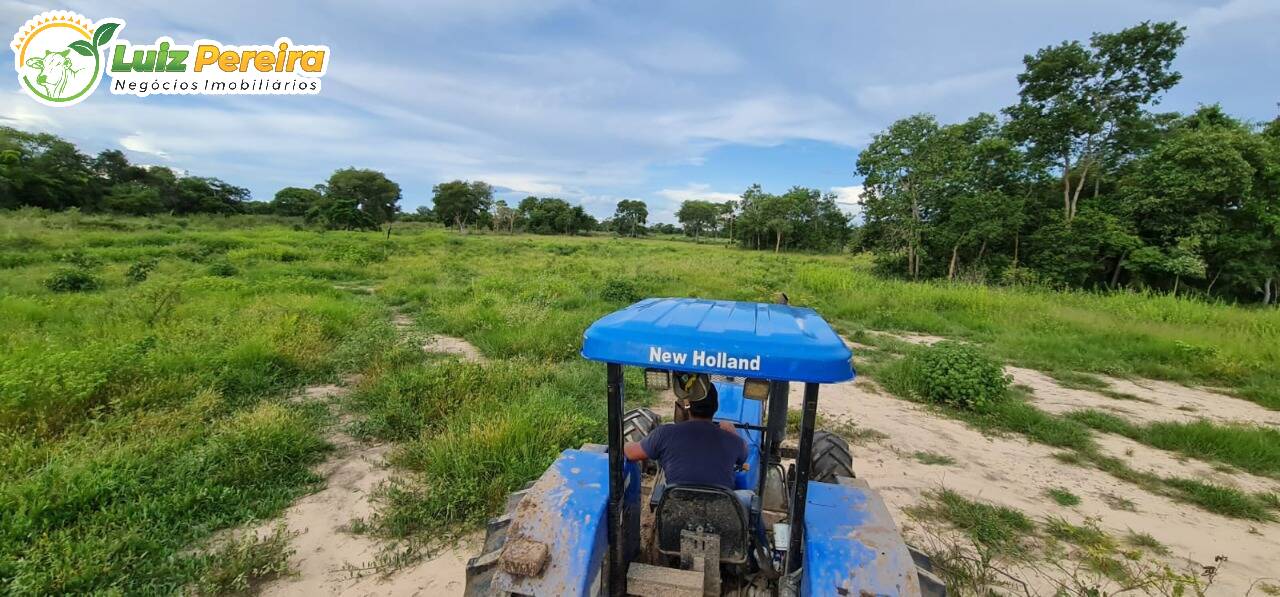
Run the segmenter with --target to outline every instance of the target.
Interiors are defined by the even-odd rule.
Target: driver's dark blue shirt
[[[748,447],[739,435],[722,430],[718,424],[707,420],[690,420],[678,423],[661,425],[639,443],[647,456],[659,462],[669,485],[710,485],[732,490],[734,486],[734,467],[745,462]]]

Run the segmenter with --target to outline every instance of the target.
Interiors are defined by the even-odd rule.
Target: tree
[[[459,232],[465,232],[466,226],[479,221],[489,210],[493,200],[493,188],[488,184],[481,181],[468,182],[460,180],[437,184],[433,188],[433,202],[435,213],[444,224],[458,227]]]
[[[1144,23],[1113,34],[1094,33],[1088,49],[1075,40],[1046,48],[1024,58],[1025,71],[1018,76],[1020,103],[1005,110],[1011,119],[1010,127],[1016,138],[1029,144],[1033,158],[1056,164],[1061,173],[1064,218],[1069,221],[1075,217],[1081,192],[1091,171],[1101,169],[1100,158],[1108,143],[1117,139],[1117,130],[1141,115],[1141,109],[1179,81],[1180,74],[1170,69],[1172,62],[1185,38],[1185,29],[1174,23]]]
[[[499,200],[495,202],[493,210],[493,223],[496,229],[501,230],[505,230],[509,233],[513,233],[515,224],[517,219],[517,213],[514,209],[510,208],[505,200]]]
[[[719,209],[717,205],[711,202],[702,200],[685,200],[675,215],[683,226],[686,234],[692,232],[696,243],[700,238],[701,232],[706,228],[714,226]]]
[[[646,223],[648,215],[647,205],[642,200],[632,200],[624,199],[617,203],[613,220],[619,234],[627,232],[634,237],[638,236]]]
[[[402,197],[400,186],[386,177],[382,172],[366,169],[347,168],[335,171],[328,180],[326,193],[332,200],[347,199],[354,200],[358,209],[371,221],[376,225],[392,221],[399,210],[398,203]]]
[[[326,228],[341,230],[377,230],[380,224],[364,210],[360,208],[358,201],[351,197],[335,197],[318,206],[318,218]]]
[[[90,167],[90,160],[69,143],[53,135],[28,133],[8,127],[0,127],[0,150],[4,155],[5,163],[3,179],[0,183],[0,208],[14,208],[25,205],[54,210],[67,209],[73,207],[94,208],[102,191],[95,182],[95,176]]]
[[[320,192],[313,188],[285,187],[276,193],[271,203],[272,213],[285,216],[304,216],[308,211],[322,202],[324,198]]]
[[[109,211],[139,216],[150,215],[162,212],[165,207],[156,189],[139,182],[130,182],[114,186],[103,202],[102,207]]]
[[[884,132],[875,136],[870,144],[857,158],[857,173],[864,177],[863,203],[866,231],[874,244],[884,250],[905,252],[907,274],[913,279],[919,278],[924,257],[922,250],[926,223],[945,194],[946,186],[957,173],[947,171],[947,156],[954,148],[945,143],[941,127],[932,115],[918,114],[895,122]]]
[[[573,235],[583,231],[595,230],[597,223],[581,206],[573,206],[560,198],[542,198],[530,196],[520,202],[517,209],[517,216],[527,231],[537,234],[564,234]]]
[[[243,203],[249,199],[249,193],[247,189],[228,184],[215,178],[184,177],[175,181],[171,190],[169,210],[173,213],[180,214],[203,213],[235,213],[243,211]]]
[[[1208,106],[1174,123],[1169,134],[1151,153],[1135,163],[1129,175],[1122,181],[1120,193],[1143,242],[1150,247],[1133,267],[1150,285],[1157,277],[1172,278],[1172,286],[1177,289],[1184,279],[1199,279],[1198,270],[1202,268],[1211,285],[1245,297],[1259,289],[1265,293],[1267,281],[1277,276],[1280,236],[1275,224],[1280,207],[1280,147],[1263,132],[1257,132],[1249,125],[1224,115],[1217,106]]]

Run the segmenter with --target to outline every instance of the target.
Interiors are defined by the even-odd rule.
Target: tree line
[[[957,124],[941,124],[929,113],[903,118],[879,133],[857,159],[857,173],[864,178],[864,224],[855,236],[854,246],[874,252],[878,272],[915,279],[944,279],[1102,289],[1136,288],[1275,304],[1280,273],[1280,118],[1262,125],[1231,117],[1217,105],[1203,105],[1191,114],[1152,111],[1164,93],[1181,79],[1172,65],[1186,32],[1177,23],[1143,23],[1116,33],[1095,33],[1088,42],[1070,41],[1025,56],[1018,102],[997,114],[980,114]]]
[[[76,208],[88,211],[106,211],[140,215],[163,213],[185,214],[200,213],[235,213],[244,211],[249,191],[215,178],[182,175],[166,167],[133,165],[120,150],[106,150],[93,157],[83,154],[72,144],[52,134],[24,132],[10,127],[0,127],[0,210],[29,206],[52,210]]]
[[[786,249],[816,252],[840,252],[845,248],[852,234],[849,216],[840,209],[834,194],[797,186],[781,194],[766,193],[759,184],[754,184],[743,193],[738,201],[715,202],[704,200],[683,201],[676,215],[686,234],[699,240],[704,233],[728,239],[744,248],[778,251]]]

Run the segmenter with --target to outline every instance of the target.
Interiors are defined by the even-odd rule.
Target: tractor
[[[760,595],[945,596],[945,587],[932,572],[928,558],[906,545],[880,495],[854,474],[848,444],[837,434],[815,430],[820,385],[853,380],[852,353],[828,323],[811,309],[779,304],[674,298],[646,299],[599,319],[585,331],[581,356],[605,364],[609,444],[564,450],[540,478],[509,497],[505,513],[489,521],[482,552],[467,563],[466,595],[609,596],[640,595]],[[734,473],[735,487],[668,485],[659,465],[625,460],[623,442],[640,440],[662,422],[648,408],[624,412],[624,368],[643,368],[646,387],[674,390],[676,422],[703,393],[716,391],[719,405],[714,420],[730,422],[749,448],[746,460]],[[787,439],[790,384],[803,384],[797,438]]]

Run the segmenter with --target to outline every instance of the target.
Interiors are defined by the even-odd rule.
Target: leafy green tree
[[[433,186],[433,209],[441,222],[458,228],[459,232],[464,232],[467,225],[479,222],[488,213],[493,200],[493,188],[483,181],[469,181],[455,180]]]
[[[619,234],[626,233],[634,237],[639,235],[642,231],[648,217],[647,205],[642,200],[632,200],[624,199],[617,203],[613,220]]]
[[[561,234],[574,235],[582,232],[594,230],[598,223],[580,206],[574,206],[559,198],[542,198],[530,196],[520,202],[517,208],[517,216],[527,232],[538,234]]]
[[[1216,106],[1208,106],[1177,122],[1166,139],[1149,154],[1135,163],[1131,173],[1123,180],[1120,192],[1138,231],[1151,250],[1144,253],[1142,263],[1135,262],[1134,269],[1150,285],[1161,272],[1172,279],[1174,289],[1185,279],[1198,279],[1197,270],[1202,267],[1211,285],[1243,297],[1267,286],[1267,280],[1276,277],[1278,236],[1274,223],[1280,208],[1280,151],[1264,132],[1255,132],[1251,126],[1227,116]]]
[[[714,227],[719,209],[716,204],[703,200],[685,200],[675,215],[683,226],[686,234],[692,233],[696,241],[700,240],[702,231],[709,228]]]
[[[1020,103],[1005,110],[1011,119],[1010,128],[1016,138],[1028,143],[1033,158],[1054,164],[1061,173],[1064,218],[1069,221],[1076,216],[1080,196],[1091,169],[1101,169],[1100,159],[1105,147],[1116,138],[1116,131],[1126,123],[1141,116],[1141,109],[1180,80],[1180,74],[1171,69],[1172,62],[1185,38],[1185,29],[1172,22],[1145,23],[1111,34],[1094,33],[1087,48],[1076,40],[1045,48],[1024,58],[1025,71],[1018,76]]]
[[[362,208],[354,197],[336,197],[326,202],[319,207],[319,219],[326,228],[340,230],[377,230],[380,224]]]
[[[319,191],[313,188],[285,187],[278,191],[271,202],[271,208],[274,214],[286,216],[304,216],[308,211],[322,202],[324,197]]]
[[[171,203],[168,207],[172,213],[180,214],[203,213],[234,213],[243,211],[243,203],[248,200],[249,194],[247,189],[231,185],[215,178],[183,177],[174,183],[171,193]]]
[[[516,222],[518,218],[516,210],[510,207],[505,200],[499,200],[494,203],[492,220],[495,229],[507,231],[509,233],[513,233]]]
[[[4,158],[3,170],[0,174],[0,208],[14,208],[26,205],[53,210],[67,209],[72,207],[93,208],[101,192],[90,166],[90,160],[71,144],[53,135],[28,133],[8,127],[0,127],[0,152]]]
[[[959,147],[954,136],[945,135],[943,129],[932,115],[918,114],[897,121],[875,137],[857,160],[857,172],[864,177],[863,203],[866,233],[871,243],[885,253],[905,255],[906,274],[913,279],[920,278],[925,257],[924,242],[929,223],[943,201],[948,198],[949,188],[966,175],[953,169]]]
[[[160,213],[166,209],[158,191],[153,187],[139,182],[130,182],[114,186],[101,205],[106,210],[125,214],[142,216]]]
[[[392,221],[399,210],[398,204],[402,197],[400,186],[386,177],[382,172],[368,169],[347,168],[335,171],[330,177],[327,183],[327,194],[332,200],[345,199],[354,199],[359,210],[364,213],[369,221],[380,224]]]

